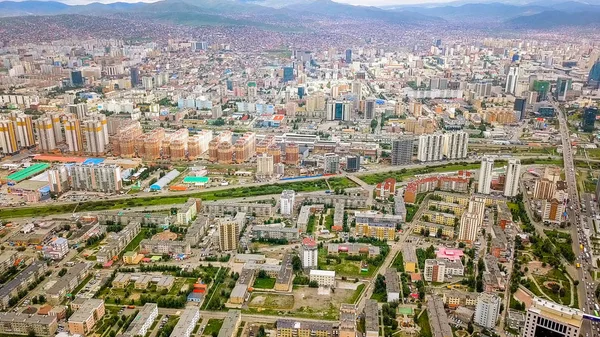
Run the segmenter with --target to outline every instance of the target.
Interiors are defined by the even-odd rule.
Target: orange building
[[[255,152],[256,142],[255,140],[256,138],[255,134],[250,132],[245,134],[237,140],[234,146],[235,150],[235,163],[242,163],[247,161],[254,156]]]
[[[268,147],[268,152],[267,150],[268,155],[269,155],[273,156],[273,164],[276,164],[281,163],[281,150],[280,146],[276,144],[273,144]]]
[[[231,143],[227,142],[222,142],[224,143],[219,144],[218,151],[218,163],[223,164],[229,164],[233,163],[233,147]]]
[[[161,155],[161,148],[162,142],[165,137],[165,130],[162,128],[153,129],[152,132],[145,134],[141,141],[140,147],[143,148],[143,153],[142,157],[147,160],[156,159],[160,159]]]
[[[287,143],[285,149],[285,163],[289,165],[298,165],[299,161],[299,146],[295,143]]]

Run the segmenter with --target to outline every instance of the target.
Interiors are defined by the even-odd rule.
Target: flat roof
[[[183,179],[183,183],[208,183],[209,181],[209,177],[188,176],[187,176]]]
[[[64,156],[46,155],[37,155],[32,159],[39,161],[55,162],[72,163],[82,163],[84,162],[88,159],[84,157],[74,157],[70,156],[68,157]]]
[[[310,271],[310,275],[324,276],[328,276],[335,277],[335,271],[323,270],[316,270],[314,269]]]
[[[36,163],[24,169],[18,171],[9,175],[6,179],[17,182],[24,180],[28,178],[45,170],[50,167],[50,165],[46,163]]]

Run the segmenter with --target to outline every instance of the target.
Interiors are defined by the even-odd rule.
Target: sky
[[[408,4],[439,3],[452,1],[454,0],[332,0],[337,2],[355,5],[372,6],[397,5]],[[79,5],[86,4],[94,2],[106,3],[121,2],[154,2],[159,0],[51,0],[61,2],[73,5]],[[24,0],[0,0],[0,2],[5,1],[26,1]]]

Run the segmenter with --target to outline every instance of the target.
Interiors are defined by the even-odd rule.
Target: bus
[[[595,304],[595,308],[597,311],[600,310],[600,308],[598,304],[596,302]]]
[[[594,313],[596,317],[600,317],[600,315],[599,315],[597,310],[594,310]]]

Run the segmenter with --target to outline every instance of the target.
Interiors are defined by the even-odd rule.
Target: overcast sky
[[[453,0],[332,0],[337,2],[350,4],[357,5],[375,6],[390,5],[411,4],[424,3],[436,3],[452,1]],[[159,0],[51,0],[53,1],[57,1],[69,4],[74,4],[78,5],[82,4],[86,4],[94,2],[106,3],[121,2],[154,2]],[[12,1],[26,1],[24,0],[9,0]],[[5,1],[10,1],[8,0],[0,0],[0,2]]]

